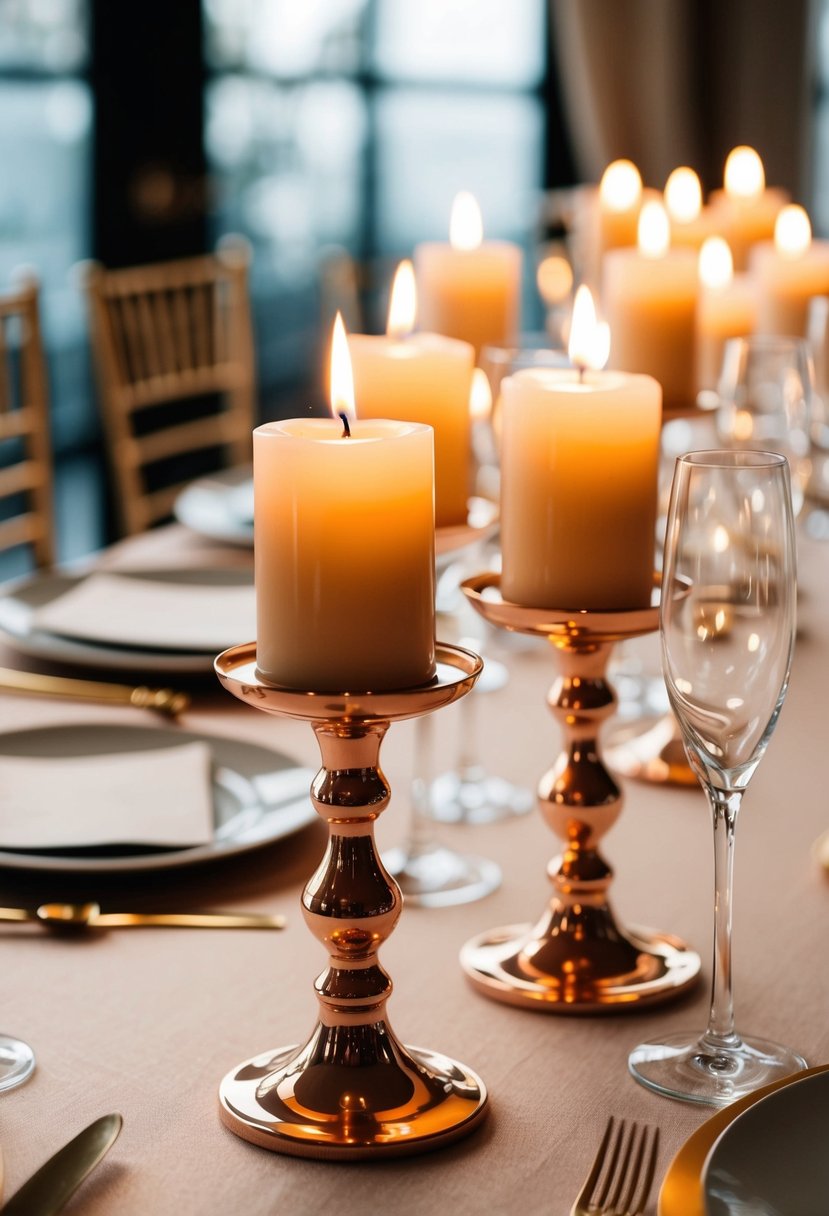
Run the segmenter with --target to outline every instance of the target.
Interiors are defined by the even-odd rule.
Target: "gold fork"
[[[615,1119],[611,1115],[596,1156],[580,1193],[570,1212],[570,1216],[640,1216],[644,1211],[655,1173],[659,1135],[658,1128]]]

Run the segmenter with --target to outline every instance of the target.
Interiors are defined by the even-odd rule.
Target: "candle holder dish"
[[[585,1013],[630,1010],[676,997],[697,981],[701,958],[675,936],[637,927],[621,928],[607,900],[613,872],[598,850],[599,841],[619,817],[624,795],[602,762],[598,741],[599,726],[614,711],[615,695],[604,675],[613,644],[658,628],[658,605],[627,611],[573,611],[528,607],[505,601],[500,594],[500,575],[487,573],[466,580],[462,587],[470,601],[486,620],[505,629],[548,638],[553,647],[560,673],[549,694],[549,704],[563,731],[563,751],[538,786],[538,802],[546,822],[564,841],[564,852],[547,867],[555,891],[549,907],[537,923],[512,925],[482,933],[462,947],[461,964],[474,986],[487,996],[512,1004],[554,1013]]]
[[[323,765],[310,787],[313,806],[330,830],[326,854],[302,894],[302,911],[309,929],[329,951],[329,964],[315,982],[320,1018],[305,1045],[274,1048],[242,1063],[227,1074],[220,1086],[220,1116],[231,1131],[256,1145],[291,1155],[324,1159],[357,1160],[414,1154],[442,1146],[473,1131],[487,1111],[487,1093],[482,1080],[466,1066],[436,1052],[401,1045],[384,1016],[393,984],[377,960],[377,950],[395,928],[402,906],[399,888],[384,868],[374,846],[374,822],[387,805],[391,793],[379,765],[379,748],[391,722],[431,713],[469,693],[483,666],[478,656],[460,647],[436,645],[437,672],[429,684],[397,691],[330,693],[283,688],[264,682],[257,673],[255,642],[225,650],[214,662],[221,684],[239,699],[263,711],[310,722],[320,747]]]

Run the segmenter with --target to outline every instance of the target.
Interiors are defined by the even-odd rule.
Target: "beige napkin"
[[[216,652],[256,637],[255,593],[252,584],[224,586],[156,581],[103,572],[90,575],[64,594],[34,612],[31,619],[34,628],[69,637],[111,644],[137,646],[159,649]]]
[[[174,747],[104,755],[67,757],[0,756],[0,848],[40,849],[118,844],[141,844],[161,846],[186,846],[211,842],[213,835],[211,753],[207,743],[193,742]]]

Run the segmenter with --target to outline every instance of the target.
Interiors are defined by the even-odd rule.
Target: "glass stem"
[[[477,754],[478,716],[478,694],[474,689],[472,694],[465,696],[459,707],[459,732],[460,738],[458,758],[458,769],[461,782],[465,784],[476,783],[482,780],[484,773]]]
[[[415,735],[414,758],[415,768],[411,790],[411,811],[410,834],[408,843],[411,854],[415,856],[420,855],[432,845],[432,833],[431,822],[428,814],[434,767],[432,714],[426,714],[417,718],[415,725]]]
[[[742,798],[742,792],[709,789],[709,799],[713,814],[715,898],[714,923],[714,952],[711,1003],[708,1026],[703,1037],[704,1046],[715,1049],[732,1049],[740,1045],[740,1039],[734,1028],[731,951],[732,941],[732,906],[734,842],[736,822]]]

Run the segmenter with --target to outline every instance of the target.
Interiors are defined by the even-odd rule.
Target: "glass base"
[[[429,802],[424,811],[430,818],[442,822],[474,824],[492,823],[527,813],[534,807],[535,800],[531,790],[514,785],[502,778],[491,776],[480,770],[473,774],[446,773],[437,778],[431,786]]]
[[[722,1048],[707,1044],[704,1036],[679,1033],[663,1039],[642,1043],[629,1055],[629,1069],[636,1080],[657,1093],[685,1101],[716,1106],[725,1106],[759,1088],[805,1069],[807,1063],[800,1055],[783,1045],[757,1038],[735,1038],[734,1047]]]
[[[35,1059],[33,1051],[26,1043],[7,1035],[0,1034],[0,1091],[12,1088],[26,1081],[33,1071],[35,1066]]]
[[[383,864],[399,885],[406,903],[415,906],[440,907],[476,901],[493,892],[501,883],[501,870],[494,862],[474,855],[462,854],[441,845],[428,845],[422,848],[404,844],[383,854]]]

